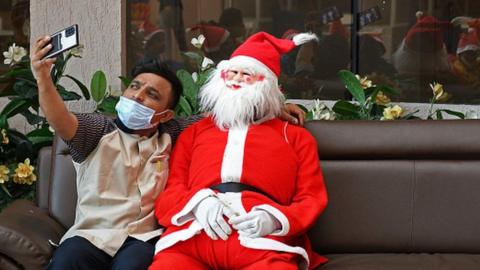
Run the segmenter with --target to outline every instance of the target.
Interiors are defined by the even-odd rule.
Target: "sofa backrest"
[[[75,216],[75,210],[77,201],[76,176],[76,172],[68,149],[65,143],[59,137],[55,137],[53,145],[53,150],[51,158],[51,171],[49,180],[47,186],[48,186],[48,208],[51,216],[54,218],[67,228],[71,227],[73,224]],[[41,198],[46,198],[44,194]],[[43,202],[39,199],[39,203]]]
[[[309,233],[314,249],[323,254],[334,253],[389,252],[480,252],[480,120],[454,121],[410,121],[389,122],[369,121],[311,121],[305,126],[317,140],[321,165],[328,191],[329,203],[325,211]],[[39,186],[39,204],[47,206],[52,216],[67,228],[73,224],[77,197],[76,193],[75,172],[68,150],[62,140],[56,138],[54,142],[50,177]]]
[[[480,120],[457,121],[451,120],[440,121],[410,120],[406,121],[310,121],[306,126],[317,140],[320,161],[329,197],[329,205],[309,233],[315,250],[324,254],[339,253],[402,252],[406,253],[419,252],[480,253]]]

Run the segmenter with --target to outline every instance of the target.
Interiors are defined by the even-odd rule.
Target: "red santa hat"
[[[205,38],[205,43],[204,41],[203,47],[206,52],[211,52],[218,51],[221,45],[226,41],[230,34],[227,30],[221,27],[213,25],[196,25],[189,30],[192,32],[198,32],[198,34],[202,34]]]
[[[283,33],[282,38],[283,39],[287,39],[292,40],[294,36],[295,36],[301,32],[295,29],[291,28],[287,30]]]
[[[475,51],[480,49],[479,48],[479,41],[476,30],[472,28],[468,28],[468,33],[462,33],[459,40],[456,53],[459,54],[466,51],[471,50]]]
[[[410,28],[406,35],[405,40],[405,45],[409,48],[414,49],[418,48],[423,44],[433,45],[433,50],[439,50],[443,48],[443,36],[444,30],[451,26],[450,22],[446,21],[441,21],[432,16],[428,16],[424,15],[420,10],[416,14],[417,18],[417,22]]]
[[[230,61],[236,61],[240,60],[244,65],[247,64],[251,66],[258,66],[266,68],[274,74],[277,78],[280,74],[280,59],[281,55],[287,53],[297,46],[304,44],[313,40],[318,40],[317,36],[312,33],[301,33],[294,36],[292,40],[277,38],[265,32],[259,32],[251,36],[232,53]]]

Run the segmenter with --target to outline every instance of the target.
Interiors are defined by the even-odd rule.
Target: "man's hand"
[[[55,58],[42,59],[48,52],[52,47],[52,45],[47,43],[49,43],[51,38],[48,36],[44,36],[37,39],[30,54],[32,72],[36,80],[45,79],[50,79],[50,72],[52,67],[56,60]]]
[[[281,119],[287,121],[292,124],[303,126],[304,125],[305,117],[305,112],[298,106],[296,104],[286,103],[284,107],[280,116]]]
[[[254,210],[244,215],[239,216],[230,218],[229,223],[232,224],[233,228],[237,230],[240,236],[243,236],[251,238],[256,238],[271,234],[277,230],[281,229],[281,225],[279,221],[273,216],[267,212],[262,210]]]
[[[233,211],[223,203],[219,199],[215,197],[207,197],[200,202],[192,211],[196,219],[201,225],[206,233],[211,239],[215,240],[219,237],[224,240],[227,240],[232,231],[230,226],[225,220],[223,216],[224,214],[228,217],[233,216]]]

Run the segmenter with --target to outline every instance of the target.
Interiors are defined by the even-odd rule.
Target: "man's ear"
[[[170,120],[174,117],[175,114],[173,110],[171,110],[169,109],[158,115],[156,115],[152,118],[152,122],[155,123],[155,122],[164,123]]]

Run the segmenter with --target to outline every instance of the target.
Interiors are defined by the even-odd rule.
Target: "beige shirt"
[[[113,257],[128,236],[145,241],[162,234],[154,216],[154,203],[155,199],[164,186],[168,175],[168,159],[171,148],[171,136],[165,133],[161,134],[157,133],[149,138],[123,132],[119,129],[115,129],[101,138],[96,148],[80,163],[74,163],[77,173],[77,187],[78,197],[75,221],[73,225],[62,238],[61,242],[68,238],[75,236],[84,237],[97,247]],[[160,162],[151,162],[158,159]]]

